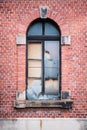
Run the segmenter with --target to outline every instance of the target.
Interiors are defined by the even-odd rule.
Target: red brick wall
[[[87,117],[87,0],[32,0],[0,0],[0,55],[0,117],[2,118],[6,118],[29,117],[45,117],[43,118],[50,117],[67,117],[80,118]],[[39,7],[41,6],[48,6],[49,8],[48,13],[48,17],[54,20],[60,27],[63,36],[64,35],[70,35],[71,37],[71,45],[69,46],[62,46],[62,90],[67,90],[71,91],[71,97],[73,101],[73,108],[71,109],[48,108],[40,108],[20,109],[15,109],[13,104],[15,99],[16,99],[16,91],[19,90],[24,90],[26,87],[25,83],[26,77],[26,45],[16,45],[16,36],[19,34],[25,34],[26,36],[26,31],[30,23],[35,19],[40,17],[39,12]]]

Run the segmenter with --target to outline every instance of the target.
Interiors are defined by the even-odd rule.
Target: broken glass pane
[[[28,80],[28,84],[27,93],[27,97],[29,100],[33,100],[38,99],[41,94],[42,90],[41,79],[32,78]]]

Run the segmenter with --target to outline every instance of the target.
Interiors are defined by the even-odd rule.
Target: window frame
[[[32,35],[28,36],[28,33],[29,29],[28,27],[26,38],[26,90],[27,90],[28,82],[27,78],[28,80],[28,44],[31,42],[41,42],[42,44],[43,45],[45,41],[58,41],[59,43],[59,99],[61,99],[61,33],[59,28],[57,24],[53,21],[49,19],[38,19],[33,22],[39,22],[37,21],[42,22],[42,35],[34,35],[30,36]],[[57,26],[57,30],[59,31],[59,36],[48,35],[44,35],[44,24],[45,22],[49,22],[53,24],[53,26],[54,24],[56,28]],[[44,79],[43,81],[43,85],[42,90],[44,94],[44,89],[45,91],[44,86]],[[27,91],[26,92],[26,101],[27,99]],[[29,27],[33,24],[31,23]],[[44,59],[43,57],[42,61]],[[42,55],[44,55],[43,53]],[[43,64],[44,66],[44,63]],[[43,74],[44,76],[44,73]]]

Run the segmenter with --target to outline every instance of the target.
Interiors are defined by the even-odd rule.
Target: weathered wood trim
[[[14,107],[17,108],[29,108],[34,107],[32,108],[38,107],[36,108],[45,107],[43,108],[47,107],[51,107],[62,108],[72,108],[73,102],[73,101],[69,99],[70,100],[63,99],[65,100],[30,100],[32,101],[26,100],[16,100],[14,103]]]

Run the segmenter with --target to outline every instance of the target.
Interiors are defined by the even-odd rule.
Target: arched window
[[[61,35],[60,30],[58,26],[53,20],[47,19],[37,19],[31,23],[27,31],[27,46],[26,44],[27,52],[26,54],[27,56],[26,62],[27,60],[26,79],[27,89],[26,93],[27,97],[28,100],[32,100],[49,99],[53,100],[55,99],[59,99],[61,94],[60,95],[61,87],[61,47],[60,43],[61,39]]]

